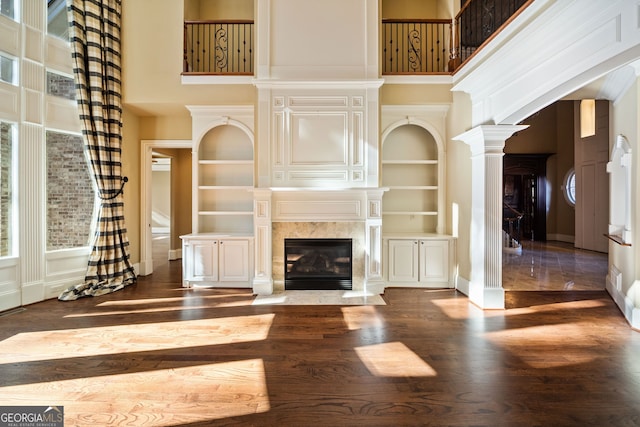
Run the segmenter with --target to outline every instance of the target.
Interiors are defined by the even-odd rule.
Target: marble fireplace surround
[[[253,283],[254,294],[265,295],[284,290],[284,238],[349,238],[353,239],[352,268],[352,287],[354,291],[364,291],[381,294],[384,290],[381,267],[382,261],[382,198],[385,188],[345,188],[341,189],[299,188],[271,188],[267,189],[254,189],[255,273]]]
[[[272,243],[274,292],[284,290],[284,239],[289,238],[352,238],[352,290],[362,290],[364,286],[364,267],[366,246],[364,228],[364,223],[360,222],[273,222],[272,227]]]

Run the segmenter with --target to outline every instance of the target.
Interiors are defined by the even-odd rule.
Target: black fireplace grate
[[[352,239],[348,238],[286,238],[285,243],[285,290],[352,290]]]

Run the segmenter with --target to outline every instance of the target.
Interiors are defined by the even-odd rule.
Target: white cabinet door
[[[445,240],[420,240],[419,258],[420,270],[419,280],[425,282],[438,282],[447,283],[449,279],[449,242]]]
[[[194,240],[187,246],[189,261],[185,279],[189,281],[218,281],[218,240]]]
[[[250,257],[249,250],[249,240],[220,240],[219,245],[219,277],[220,281],[242,281],[244,282],[249,280],[249,261]]]
[[[392,239],[388,241],[388,263],[389,269],[388,278],[390,282],[416,282],[418,279],[418,240],[396,240]]]

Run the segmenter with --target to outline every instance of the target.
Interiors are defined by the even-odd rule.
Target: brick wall
[[[72,100],[75,100],[75,84],[73,78],[65,76],[50,72],[47,72],[47,94],[64,98]]]
[[[95,197],[93,183],[83,150],[82,136],[47,131],[46,135],[47,157],[47,250],[54,250],[88,245],[90,236]]]

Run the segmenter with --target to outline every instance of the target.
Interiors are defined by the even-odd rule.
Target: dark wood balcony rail
[[[254,22],[250,20],[205,20],[201,21],[184,21],[184,49],[183,74],[234,75],[253,75],[254,29]]]
[[[451,68],[456,69],[467,60],[485,43],[501,30],[534,0],[468,0],[463,6],[455,18],[455,39],[451,59]]]
[[[452,47],[452,21],[444,19],[382,19],[382,75],[430,74],[445,73],[449,72],[449,65],[450,51]]]

